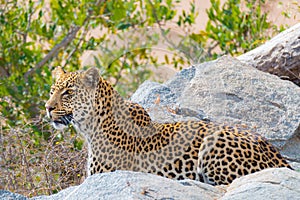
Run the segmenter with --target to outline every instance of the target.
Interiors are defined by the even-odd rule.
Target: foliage
[[[117,0],[91,0],[75,1],[71,0],[7,1],[1,0],[0,9],[0,151],[0,189],[7,189],[30,196],[41,194],[51,194],[71,185],[79,184],[85,176],[85,165],[82,161],[86,156],[86,149],[81,138],[71,129],[62,133],[53,130],[48,124],[48,120],[45,116],[44,107],[52,81],[51,74],[53,67],[60,65],[70,72],[81,68],[81,55],[91,50],[98,50],[101,56],[95,56],[94,61],[95,65],[101,69],[103,76],[111,81],[123,96],[129,96],[142,82],[150,77],[151,73],[148,69],[149,64],[156,66],[167,64],[179,69],[192,63],[196,63],[211,59],[226,53],[236,55],[252,49],[266,40],[271,26],[266,20],[266,14],[261,13],[260,7],[261,1],[247,1],[246,11],[241,11],[240,6],[241,0],[229,0],[221,7],[219,0],[211,0],[212,7],[207,10],[209,20],[205,30],[198,33],[193,33],[188,30],[195,22],[197,15],[194,2],[190,4],[190,9],[177,13],[175,8],[177,0],[156,0],[152,1],[132,0],[125,1]],[[169,53],[163,56],[164,60],[159,60],[152,50],[159,50]],[[183,31],[174,33],[167,25],[172,22]],[[175,35],[178,41],[170,39]],[[92,34],[97,29],[97,37]],[[159,46],[164,44],[163,49]],[[214,50],[218,47],[219,51]]]
[[[123,95],[127,94],[149,77],[150,73],[145,67],[150,64],[157,65],[157,59],[151,55],[152,46],[157,43],[159,39],[151,39],[148,33],[143,35],[144,41],[129,32],[140,32],[156,24],[164,24],[173,19],[176,13],[174,8],[175,2],[171,0],[163,1],[159,0],[151,1],[132,0],[126,1],[117,0],[103,1],[86,0],[82,1],[63,0],[59,1],[21,1],[13,0],[9,1],[1,1],[0,12],[0,87],[1,133],[1,180],[6,181],[1,183],[1,188],[29,195],[50,194],[70,185],[78,183],[71,175],[66,176],[70,170],[62,166],[77,162],[80,169],[78,173],[81,178],[85,174],[84,166],[79,164],[80,160],[70,161],[70,157],[65,157],[66,151],[73,154],[85,155],[82,139],[78,139],[73,130],[62,133],[54,131],[48,124],[48,119],[44,117],[44,106],[52,82],[51,69],[59,64],[67,70],[73,71],[80,68],[80,58],[83,53],[90,50],[98,50],[102,52],[101,57],[95,57],[95,63],[103,72],[103,76],[110,79]],[[101,35],[96,37],[89,35],[95,28]],[[71,181],[62,181],[64,175]],[[48,157],[55,158],[49,163]],[[60,151],[50,150],[60,148]],[[120,43],[124,40],[128,41]]]
[[[265,42],[270,36],[272,34],[271,25],[267,20],[267,13],[262,13],[261,6],[264,2],[263,0],[250,0],[246,1],[236,0],[227,0],[222,6],[220,0],[211,0],[211,7],[207,10],[208,20],[205,31],[198,34],[193,34],[190,36],[198,42],[210,44],[207,47],[207,52],[209,56],[215,58],[223,54],[238,55],[247,52]],[[243,5],[245,8],[242,10]]]

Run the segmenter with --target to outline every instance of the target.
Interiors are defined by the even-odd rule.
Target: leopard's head
[[[57,67],[53,72],[53,76],[56,81],[51,87],[49,100],[45,104],[47,114],[51,121],[54,128],[61,130],[68,126],[71,122],[74,126],[79,121],[80,121],[83,115],[91,110],[93,105],[94,97],[96,91],[96,87],[98,83],[100,76],[99,72],[97,68],[91,68],[85,71],[69,72],[65,72],[61,67]]]

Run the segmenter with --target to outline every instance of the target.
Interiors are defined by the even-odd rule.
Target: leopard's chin
[[[54,128],[58,130],[62,130],[68,127],[68,126],[71,122],[73,118],[73,115],[72,114],[68,114],[66,115],[65,115],[61,117],[57,120],[53,120],[51,123]]]
[[[66,128],[67,128],[67,126],[63,124],[58,121],[54,121],[52,122],[51,123],[51,124],[54,128],[58,130],[62,130]]]

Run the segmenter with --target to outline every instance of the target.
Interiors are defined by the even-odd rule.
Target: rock
[[[236,58],[240,59],[239,60],[260,70],[266,72],[270,73],[291,81],[300,86],[300,49],[300,23],[297,24],[282,32],[264,44]]]
[[[279,168],[277,169],[266,169],[262,171],[242,177],[233,181],[229,187],[228,186],[226,194],[219,200],[230,200],[253,199],[257,199],[255,200],[264,199],[280,200],[287,199],[285,200],[291,199],[295,200],[300,199],[300,173],[286,168]]]
[[[154,175],[139,172],[117,171],[109,173],[96,174],[87,178],[81,185],[69,188],[61,191],[57,194],[49,196],[43,196],[32,198],[32,200],[45,200],[52,199],[50,200],[70,199],[74,200],[89,199],[89,200],[96,199],[141,199],[145,200],[149,199],[194,199],[213,200],[221,197],[224,192],[222,189],[213,187],[213,186],[191,180],[177,181]]]
[[[14,193],[4,190],[0,190],[0,199],[3,200],[25,200],[29,199],[24,196],[16,193]]]
[[[174,200],[189,199],[206,200],[215,199],[226,200],[255,199],[267,199],[274,200],[291,199],[295,200],[300,199],[300,173],[286,168],[273,168],[254,173],[234,180],[232,184],[228,186],[213,186],[191,180],[178,181],[169,179],[155,175],[137,172],[121,171],[100,174],[96,174],[87,178],[81,185],[69,188],[61,191],[57,194],[49,196],[43,196],[31,198],[31,200],[36,200],[85,199],[141,199],[145,200],[158,199],[170,199]]]
[[[195,76],[196,68],[193,66],[187,69],[184,69],[176,74],[172,79],[163,84],[158,83],[150,81],[145,81],[132,96],[131,100],[142,105],[145,109],[146,108],[150,115],[153,120],[161,123],[168,122],[173,122],[187,120],[192,120],[207,119],[203,111],[199,110],[192,110],[186,107],[180,107],[178,100],[185,88],[189,86],[190,82]],[[179,116],[169,111],[172,110],[176,110],[176,113],[181,113]],[[157,104],[158,98],[159,100]]]
[[[274,75],[262,72],[254,68],[242,63],[238,60],[229,56],[225,56],[217,60],[205,63],[183,70],[177,74],[170,80],[162,84],[151,82],[144,82],[132,97],[131,100],[141,104],[148,109],[150,115],[153,120],[163,122],[170,122],[194,119],[206,119],[220,123],[224,123],[230,125],[238,125],[243,128],[244,127],[265,136],[271,143],[280,148],[283,154],[291,159],[299,162],[300,158],[300,131],[299,127],[300,121],[300,88],[291,82],[283,80]],[[291,164],[298,169],[297,164]],[[159,104],[155,101],[160,98]]]
[[[63,190],[56,194],[48,196],[41,196],[30,198],[30,200],[40,200],[81,199],[155,199],[205,199],[235,200],[246,199],[267,199],[274,200],[291,199],[295,200],[300,199],[300,173],[286,168],[273,168],[254,173],[234,180],[232,184],[228,186],[218,186],[214,187],[206,184],[191,180],[176,181],[155,175],[137,172],[121,171],[100,174],[96,174],[87,178],[81,185],[68,188]],[[0,199],[9,200],[26,200],[29,199],[21,195],[9,192],[10,191],[0,190]]]

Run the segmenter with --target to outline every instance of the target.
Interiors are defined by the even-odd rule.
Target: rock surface
[[[87,199],[91,200],[102,199],[108,200],[113,199],[120,199],[124,200],[128,199],[141,199],[145,200],[158,199],[183,200],[185,199],[210,200],[217,199],[224,200],[257,199],[255,200],[266,199],[274,200],[291,199],[295,200],[300,199],[300,173],[286,168],[279,168],[275,169],[268,169],[236,179],[230,186],[218,186],[214,187],[206,184],[191,180],[177,181],[161,177],[155,175],[137,172],[119,171],[108,173],[98,174],[88,177],[81,185],[68,188],[50,196],[42,196],[31,198],[31,200],[66,200]],[[0,199],[18,199],[22,200],[28,198],[16,196],[16,194],[5,191],[1,193],[0,190]]]
[[[190,180],[180,181],[176,181],[158,176],[139,172],[117,171],[116,172],[97,174],[87,178],[81,185],[69,188],[51,196],[42,196],[32,199],[37,200],[48,200],[71,199],[73,200],[90,199],[88,200],[97,199],[138,199],[148,200],[153,199],[187,199],[210,200],[216,199],[221,197],[223,193],[222,190],[206,184]]]
[[[231,185],[227,187],[227,191],[225,194],[220,200],[230,200],[253,199],[257,199],[255,200],[264,199],[281,200],[285,199],[287,200],[291,199],[295,200],[300,199],[300,173],[284,168],[278,169],[266,169],[262,171],[242,177],[233,181]]]
[[[25,200],[28,199],[24,196],[19,194],[14,193],[4,190],[0,190],[0,199],[3,200]]]
[[[264,136],[277,147],[281,148],[281,152],[286,156],[291,158],[299,162],[300,158],[300,133],[299,129],[300,121],[300,88],[290,81],[282,80],[276,76],[266,73],[260,71],[243,63],[236,59],[228,56],[225,56],[220,59],[195,66],[183,70],[170,80],[162,84],[148,81],[141,85],[131,99],[133,101],[142,104],[149,112],[152,119],[162,122],[169,122],[193,119],[197,120],[202,119],[208,119],[215,122],[241,126],[256,132]],[[293,167],[299,168],[295,162]]]
[[[252,66],[262,71],[270,73],[291,81],[300,86],[300,27],[300,23],[299,23],[282,32],[264,44],[238,57],[239,60]]]

